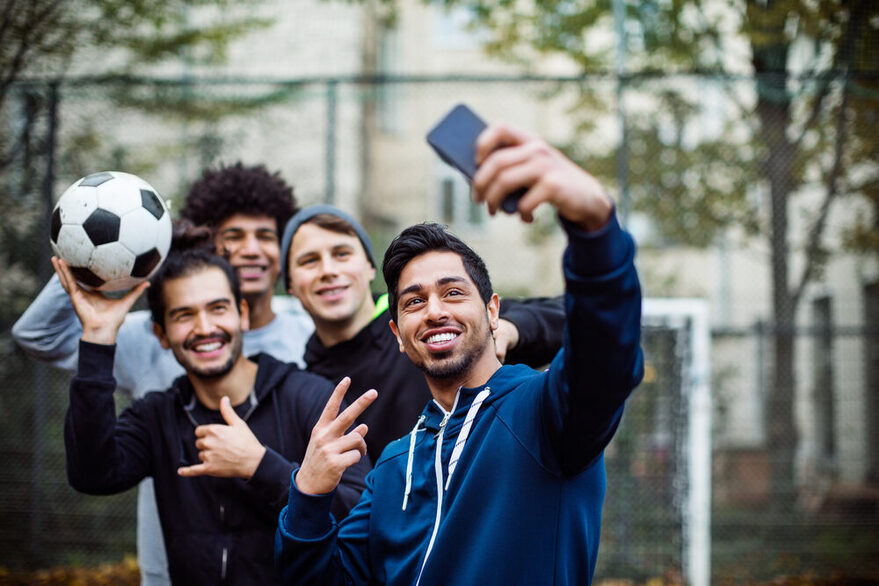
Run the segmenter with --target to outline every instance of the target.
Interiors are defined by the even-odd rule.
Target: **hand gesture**
[[[492,125],[485,129],[477,139],[476,158],[479,167],[473,181],[473,196],[475,201],[486,203],[491,214],[496,213],[505,196],[521,188],[528,190],[519,202],[517,210],[524,221],[532,222],[534,209],[543,202],[550,202],[562,217],[588,231],[597,230],[607,222],[611,215],[613,204],[601,184],[591,175],[543,140],[504,125]]]
[[[108,298],[100,292],[87,290],[81,287],[76,281],[69,267],[64,260],[53,256],[51,261],[62,286],[70,297],[75,311],[83,327],[82,341],[108,345],[115,343],[118,331],[128,312],[143,292],[150,285],[148,281],[139,284],[122,297],[117,299]]]
[[[300,468],[296,475],[296,485],[300,492],[313,495],[330,493],[338,485],[345,470],[358,462],[366,453],[365,436],[368,430],[366,424],[360,424],[350,432],[346,432],[356,419],[377,397],[377,392],[373,389],[366,391],[340,414],[339,410],[342,400],[350,384],[350,378],[345,377],[335,388],[313,430]]]
[[[220,412],[227,424],[217,424],[201,425],[195,428],[196,442],[200,464],[178,468],[178,475],[185,477],[192,477],[205,475],[219,477],[235,477],[250,479],[264,456],[266,448],[258,440],[245,421],[240,418],[234,410],[228,397],[223,396],[220,401]]]
[[[503,364],[508,352],[517,346],[519,339],[519,332],[516,326],[508,320],[504,319],[499,319],[497,328],[493,332],[497,359]]]

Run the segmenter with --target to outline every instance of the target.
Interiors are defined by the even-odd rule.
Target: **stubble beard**
[[[490,328],[486,327],[486,334],[481,338],[484,343],[480,346],[474,343],[471,347],[460,348],[457,357],[451,352],[440,355],[436,355],[426,360],[414,363],[427,377],[442,380],[454,379],[463,377],[477,360],[492,347],[492,338]]]
[[[188,374],[203,380],[214,380],[222,377],[230,372],[242,354],[243,338],[240,331],[236,335],[232,336],[230,341],[232,346],[230,355],[226,362],[216,367],[202,368],[197,367],[190,363],[184,363],[183,366]]]

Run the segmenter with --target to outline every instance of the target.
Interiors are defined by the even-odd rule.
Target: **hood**
[[[407,461],[402,503],[402,510],[406,510],[411,492],[415,448],[419,441],[419,434],[424,438],[428,432],[437,435],[435,462],[438,490],[438,500],[437,511],[442,510],[442,493],[447,490],[478,413],[485,408],[490,408],[493,403],[513,390],[517,380],[524,380],[532,369],[523,365],[514,366],[501,366],[489,379],[486,383],[474,388],[459,388],[451,411],[447,412],[434,400],[428,403],[408,437]],[[455,444],[449,459],[446,481],[442,482],[443,475],[440,455],[444,438],[446,433],[455,438]],[[440,517],[438,512],[431,545],[438,529]],[[497,385],[499,391],[493,392],[492,385]],[[430,554],[430,544],[424,562]]]
[[[471,404],[476,396],[487,387],[491,387],[491,392],[481,405],[480,409],[484,409],[513,390],[516,384],[524,380],[526,374],[534,371],[527,365],[517,364],[515,365],[504,365],[496,371],[485,384],[471,388],[463,387],[459,389],[458,399],[446,424],[446,434],[452,434],[457,433],[463,424]],[[424,418],[423,427],[435,433],[439,429],[446,412],[434,401],[429,401],[422,414]]]
[[[246,421],[250,414],[268,394],[274,391],[290,373],[301,370],[296,364],[282,362],[267,354],[261,353],[247,358],[258,364],[257,374],[254,386],[248,399],[250,404],[244,414],[238,414]],[[190,422],[197,427],[200,423],[192,416],[198,402],[193,387],[187,376],[183,375],[175,380],[171,389],[175,394]],[[206,409],[203,405],[201,408]]]

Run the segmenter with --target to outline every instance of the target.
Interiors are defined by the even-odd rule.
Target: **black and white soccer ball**
[[[115,171],[93,173],[76,181],[62,194],[52,213],[50,242],[53,252],[68,264],[76,280],[86,288],[104,291],[117,291],[129,289],[150,277],[165,259],[171,243],[172,223],[167,205],[151,185],[136,175]]]

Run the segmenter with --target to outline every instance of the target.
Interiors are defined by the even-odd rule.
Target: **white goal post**
[[[687,438],[684,464],[681,468],[682,480],[688,488],[682,505],[683,531],[683,569],[686,583],[692,586],[706,586],[710,585],[711,525],[711,433],[712,405],[710,389],[710,333],[707,301],[702,299],[683,298],[671,299],[645,298],[642,307],[642,324],[646,326],[659,326],[683,330],[686,334],[688,359],[684,363],[681,390],[688,414]]]

